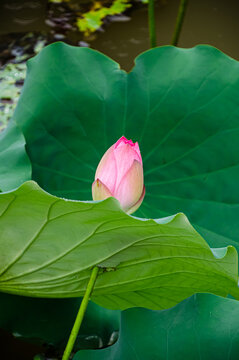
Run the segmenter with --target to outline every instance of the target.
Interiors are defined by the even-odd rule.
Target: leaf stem
[[[154,0],[149,0],[148,5],[148,16],[149,30],[150,44],[150,48],[156,47],[156,33],[155,16],[155,7]]]
[[[78,333],[84,317],[85,312],[91,296],[97,277],[99,271],[99,267],[95,266],[92,270],[90,278],[83,298],[77,315],[67,344],[63,355],[62,360],[68,360],[70,356],[76,340]]]
[[[177,46],[183,23],[187,7],[188,3],[189,0],[181,0],[180,3],[177,16],[176,23],[173,36],[172,38],[171,45]]]

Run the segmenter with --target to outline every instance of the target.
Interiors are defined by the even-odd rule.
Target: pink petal
[[[137,160],[142,164],[142,159],[139,147],[138,142],[134,143],[133,142],[131,139],[129,140],[124,136],[122,136],[114,145],[114,149],[125,144],[129,144],[136,153],[135,158]]]
[[[119,185],[114,194],[114,197],[118,199],[123,209],[123,210],[127,211],[135,205],[140,198],[142,194],[144,184],[143,173],[143,168],[140,162],[136,160],[134,160],[132,165],[122,179]]]
[[[124,136],[123,136],[115,143],[114,147],[115,149],[119,146],[123,144],[128,144],[132,146],[133,146],[135,145],[131,139],[129,140]]]
[[[134,149],[136,152],[138,156],[139,161],[141,164],[142,166],[142,159],[138,143],[137,141],[134,145]]]
[[[128,141],[126,137],[123,136],[119,139],[118,140],[114,145],[114,149],[116,149],[119,145],[123,143],[124,144],[128,142],[126,141]]]
[[[112,195],[109,189],[98,179],[97,179],[93,182],[92,187],[92,196],[93,200],[103,200],[107,198],[112,196]]]
[[[114,146],[113,144],[106,152],[103,156],[96,170],[95,177],[95,181],[98,177],[99,180],[107,186],[109,190],[113,193],[115,188],[117,176],[117,170],[115,158],[114,153]]]
[[[143,189],[142,194],[138,201],[126,212],[129,214],[131,214],[135,212],[140,206],[144,198],[145,194],[145,186],[143,186]]]
[[[115,192],[118,187],[122,179],[129,170],[131,167],[134,161],[136,160],[141,163],[141,156],[139,159],[139,157],[133,146],[128,143],[121,143],[118,147],[114,149],[114,154],[116,162],[117,172],[117,178],[115,186]]]

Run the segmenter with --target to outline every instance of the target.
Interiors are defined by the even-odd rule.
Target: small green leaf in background
[[[25,147],[25,140],[23,135],[19,127],[15,123],[11,122],[6,130],[0,133],[0,191],[7,191],[16,188],[26,181],[31,179],[31,164],[26,152]]]
[[[103,6],[100,2],[96,2],[93,7],[90,11],[83,14],[82,15],[82,16],[77,19],[77,23],[76,23],[80,31],[85,33],[86,36],[100,28],[103,24],[103,20],[108,16],[111,16],[123,13],[126,9],[132,6],[133,5],[129,3],[129,0],[114,0],[110,7]]]
[[[126,310],[122,312],[121,319],[121,327],[118,341],[111,347],[105,349],[93,351],[79,351],[72,360],[131,360],[135,359],[140,360],[183,360],[187,359],[200,360],[237,360],[239,351],[239,330],[238,326],[239,310],[239,304],[237,300],[225,299],[213,295],[203,294],[199,294],[193,296],[172,308],[164,311],[155,311],[137,308]]]
[[[70,201],[55,197],[45,192],[36,183],[29,181],[14,191],[0,194],[0,290],[12,294],[40,297],[78,297],[84,294],[93,267],[97,265],[102,269],[98,276],[91,299],[100,305],[110,309],[122,309],[139,306],[155,309],[167,309],[193,294],[199,292],[209,292],[224,296],[231,295],[239,298],[239,290],[237,284],[237,251],[231,247],[211,251],[207,244],[193,228],[183,213],[164,219],[146,221],[129,216],[122,211],[117,200],[112,197],[101,202],[86,202]]]

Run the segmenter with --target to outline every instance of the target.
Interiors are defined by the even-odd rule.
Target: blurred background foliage
[[[89,46],[88,40],[95,40],[95,31],[103,31],[103,25],[115,21],[126,21],[130,19],[122,14],[132,6],[132,0],[115,0],[111,1],[107,0],[95,1],[57,0],[39,1],[35,0],[31,1],[12,1],[7,0],[0,3],[0,19],[1,23],[0,32],[0,40],[1,38],[0,50],[0,131],[5,128],[15,109],[26,74],[26,61],[31,57],[38,53],[44,46],[55,41],[65,41],[72,44],[82,46]],[[79,41],[75,40],[79,37]]]

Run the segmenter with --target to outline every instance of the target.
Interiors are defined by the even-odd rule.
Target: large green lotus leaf
[[[135,359],[140,360],[183,360],[187,359],[200,360],[237,360],[239,351],[239,330],[238,326],[239,308],[239,303],[234,300],[221,298],[213,295],[205,294],[194,295],[173,308],[163,311],[155,311],[136,308],[126,310],[122,313],[120,335],[118,340],[113,346],[106,349],[91,351],[79,351],[72,360],[131,360]]]
[[[81,302],[81,298],[67,299],[49,299],[33,298],[0,293],[0,327],[23,339],[36,343],[47,344],[53,345],[59,349],[64,349]],[[113,333],[119,330],[119,312],[105,309],[91,302],[90,303],[86,312],[82,326],[75,345],[76,349],[89,348],[95,348],[107,346]]]
[[[0,191],[7,191],[15,188],[21,185],[23,182],[31,179],[31,164],[25,150],[25,140],[23,135],[19,127],[12,122],[4,132],[0,132]]]
[[[200,46],[190,49],[183,49],[167,46],[154,49],[141,54],[137,59],[134,69],[128,74],[119,69],[119,65],[104,55],[90,49],[73,47],[60,43],[56,43],[43,49],[41,53],[29,62],[27,78],[14,118],[22,128],[27,142],[27,150],[33,166],[33,177],[44,189],[56,195],[74,199],[87,200],[91,199],[91,185],[96,167],[103,153],[122,135],[139,142],[144,164],[146,192],[145,200],[137,214],[142,217],[161,217],[181,211],[185,213],[196,228],[206,239],[213,248],[233,244],[238,248],[239,189],[238,185],[239,175],[239,63],[211,46]]]
[[[29,181],[14,191],[0,194],[0,290],[8,293],[40,297],[77,297],[83,295],[90,277],[92,267],[98,265],[101,269],[95,285],[92,300],[102,306],[113,309],[123,309],[134,306],[140,306],[155,309],[163,309],[171,307],[196,292],[208,292],[224,296],[230,294],[238,298],[237,273],[237,251],[232,247],[211,250],[207,244],[189,223],[185,215],[181,214],[158,220],[143,220],[128,215],[122,211],[117,200],[113,198],[100,202],[85,202],[65,200],[46,193],[36,183]]]

